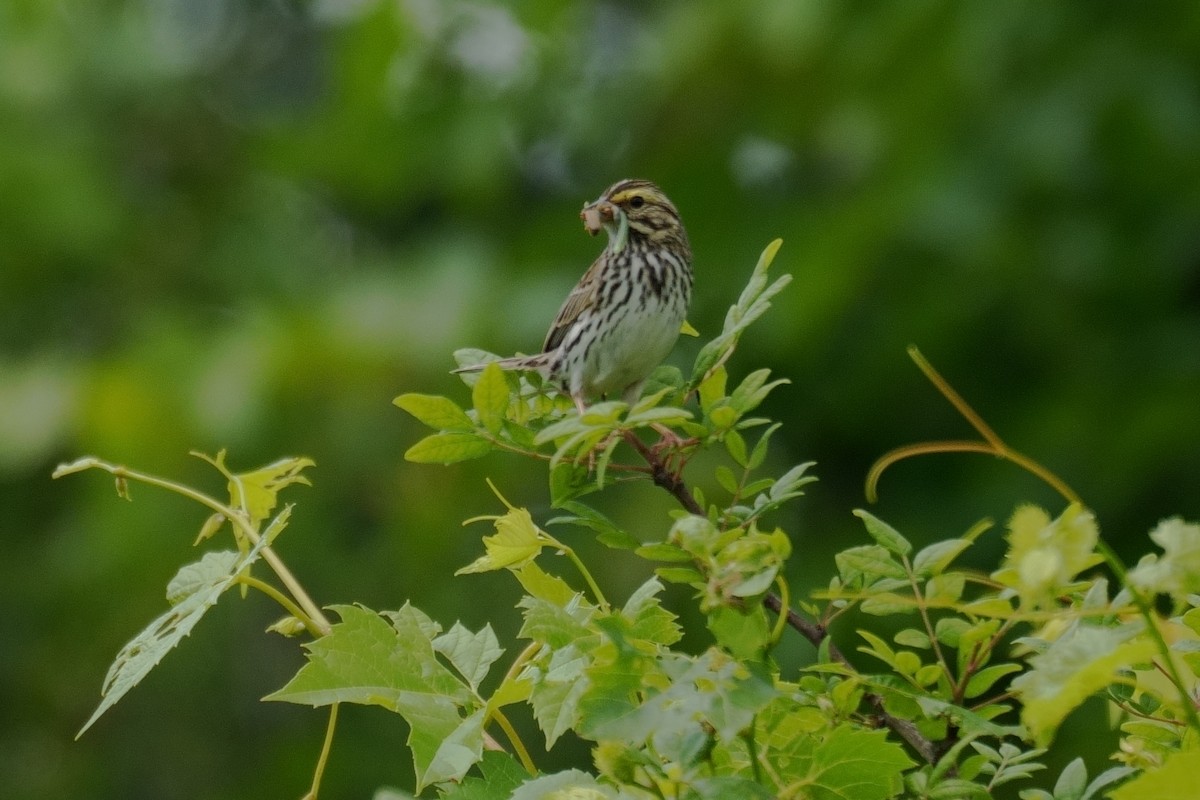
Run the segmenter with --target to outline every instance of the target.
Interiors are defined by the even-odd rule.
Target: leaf
[[[599,782],[595,777],[576,769],[537,777],[525,782],[511,794],[510,800],[618,800],[629,796]]]
[[[1021,506],[1013,515],[1009,523],[1009,548],[1002,567],[992,575],[998,581],[1017,590],[1024,606],[1053,605],[1061,589],[1083,570],[1102,562],[1103,558],[1094,551],[1100,535],[1093,515],[1077,503],[1073,503],[1056,519],[1051,521],[1045,511],[1033,506]]]
[[[772,761],[784,784],[803,789],[795,795],[818,800],[882,800],[896,796],[902,789],[902,773],[915,765],[900,745],[888,741],[886,731],[866,731],[844,723],[821,736],[797,736],[780,748],[774,748],[766,755]]]
[[[970,540],[960,538],[935,542],[921,549],[913,558],[912,564],[913,570],[917,577],[924,578],[938,575],[946,569],[954,559],[958,557],[964,550],[972,544]]]
[[[1077,757],[1064,768],[1055,784],[1054,791],[1054,800],[1081,800],[1087,785],[1087,771],[1084,761],[1081,757]]]
[[[167,595],[173,607],[154,620],[119,651],[108,671],[101,690],[102,701],[76,735],[76,740],[93,725],[95,721],[134,687],[173,649],[188,635],[203,616],[235,582],[238,575],[257,561],[262,547],[266,545],[266,537],[261,537],[258,543],[244,555],[227,551],[207,552],[198,563],[183,567],[168,584]]]
[[[931,646],[931,642],[928,636],[925,632],[915,629],[902,629],[893,636],[893,640],[898,644],[902,646],[913,647],[920,649],[929,649]]]
[[[907,555],[912,549],[912,544],[890,525],[866,511],[861,509],[855,509],[852,513],[863,521],[869,535],[880,545],[897,555]]]
[[[706,415],[721,400],[725,398],[727,377],[727,372],[724,366],[719,366],[710,373],[697,387],[697,393],[701,409]]]
[[[395,405],[408,413],[420,422],[436,430],[469,431],[474,429],[474,424],[466,414],[454,401],[442,396],[408,393],[397,397],[392,401]]]
[[[467,566],[456,571],[455,575],[478,573],[519,566],[533,559],[546,544],[540,531],[533,522],[530,513],[525,508],[510,508],[506,514],[493,518],[496,534],[482,537],[486,553]]]
[[[1064,718],[1089,697],[1113,681],[1117,670],[1150,658],[1155,652],[1154,644],[1131,623],[1120,628],[1105,628],[1094,625],[1080,625],[1069,630],[1042,652],[1030,658],[1031,669],[1013,680],[1009,689],[1020,696],[1023,705],[1022,720],[1040,747],[1048,743]]]
[[[472,633],[457,621],[448,632],[432,641],[433,649],[447,657],[461,676],[465,678],[473,690],[478,690],[479,684],[487,674],[490,667],[504,652],[489,624],[477,633]]]
[[[1144,772],[1134,779],[1107,794],[1110,800],[1145,800],[1149,798],[1156,800],[1194,800],[1196,792],[1195,752],[1176,752],[1169,756],[1159,769]]]
[[[1022,666],[1014,663],[1003,663],[986,667],[978,672],[971,676],[964,691],[964,698],[975,698],[987,691],[997,681],[1007,675],[1022,671]]]
[[[902,565],[895,561],[884,547],[877,545],[864,545],[850,548],[835,554],[835,563],[845,582],[849,584],[859,577],[865,578],[868,583],[883,577],[900,579],[907,576]]]
[[[494,446],[488,441],[473,433],[453,431],[447,431],[428,436],[414,444],[403,454],[406,460],[417,463],[439,463],[444,465],[481,457],[491,452]]]
[[[546,738],[546,747],[550,748],[565,733],[577,724],[579,703],[590,684],[584,672],[590,663],[590,658],[586,651],[572,643],[553,650],[542,675],[535,682],[529,699],[535,719]]]
[[[437,660],[432,639],[439,629],[428,616],[408,604],[398,611],[377,613],[360,606],[341,605],[332,607],[341,619],[327,635],[305,645],[308,661],[284,687],[263,699],[319,706],[341,701],[380,706],[401,714],[410,725],[409,741],[419,790],[430,783],[460,779],[482,754],[483,707],[471,709],[478,702],[464,684]],[[465,718],[459,710],[469,710]]]
[[[790,283],[791,275],[783,275],[768,287],[766,273],[783,241],[777,238],[764,249],[750,279],[736,303],[728,310],[721,334],[706,344],[697,355],[688,388],[693,388],[707,376],[708,372],[726,359],[735,347],[742,332],[770,308],[770,299]]]
[[[267,518],[276,505],[278,492],[290,485],[295,484],[311,485],[310,481],[300,473],[316,464],[312,459],[301,457],[285,458],[253,471],[235,474],[228,470],[224,463],[225,451],[221,450],[215,458],[195,451],[191,453],[211,464],[227,477],[231,505],[246,512],[254,526]]]
[[[1145,556],[1129,574],[1129,580],[1132,585],[1152,592],[1168,594],[1176,598],[1182,598],[1185,594],[1200,592],[1200,525],[1184,522],[1179,516],[1161,521],[1150,534],[1150,538],[1164,550],[1161,556],[1152,554]]]
[[[548,525],[560,524],[564,523],[577,525],[591,530],[597,533],[597,541],[613,549],[634,549],[640,546],[641,542],[631,534],[615,525],[610,519],[598,511],[582,503],[566,499],[557,506],[573,515],[558,517],[547,521]]]
[[[530,777],[518,761],[506,753],[494,751],[486,751],[477,766],[482,775],[468,777],[460,783],[438,788],[445,792],[439,796],[439,800],[507,800],[512,792],[524,781]],[[402,795],[403,800],[408,800],[409,795]],[[373,800],[384,800],[377,795]]]
[[[483,369],[472,391],[473,405],[481,424],[493,435],[498,434],[503,424],[509,403],[509,389],[507,380],[501,367],[492,362]]]

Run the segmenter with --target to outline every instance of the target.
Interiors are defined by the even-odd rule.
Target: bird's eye
[[[641,196],[634,196],[630,201],[630,206],[633,208],[638,208],[642,207],[645,203],[645,199]]]

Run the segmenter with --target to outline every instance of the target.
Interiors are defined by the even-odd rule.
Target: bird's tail
[[[475,364],[462,366],[451,371],[455,374],[477,372],[482,370],[491,363],[495,363],[502,369],[508,371],[536,371],[547,377],[550,367],[552,353],[542,353],[537,355],[525,356],[517,356]]]

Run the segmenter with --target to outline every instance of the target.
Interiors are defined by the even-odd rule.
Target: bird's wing
[[[603,255],[595,261],[566,298],[547,334],[542,350],[544,352],[552,351],[560,345],[569,330],[585,308],[593,304],[600,284],[598,277]]]

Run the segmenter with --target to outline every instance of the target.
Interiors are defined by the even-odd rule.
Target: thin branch
[[[671,472],[658,454],[639,439],[630,431],[625,431],[625,439],[649,464],[653,482],[674,496],[683,508],[690,513],[703,516],[704,512],[678,473]],[[922,735],[914,723],[893,716],[885,710],[883,696],[873,693],[866,693],[865,698],[872,706],[883,724],[906,742],[928,763],[936,764],[941,754],[939,746]],[[767,593],[763,600],[764,606],[776,614],[786,617],[787,623],[817,648],[829,637],[825,627],[805,619],[792,609],[784,604],[780,596],[774,593]],[[828,651],[831,659],[846,666],[854,667],[833,642],[828,642]]]

